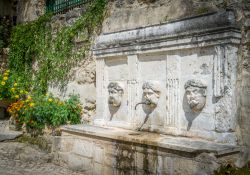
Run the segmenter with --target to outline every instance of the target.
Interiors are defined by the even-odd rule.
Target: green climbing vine
[[[45,93],[49,84],[56,84],[62,87],[66,84],[69,79],[69,71],[82,59],[84,59],[90,48],[91,42],[91,38],[98,30],[104,18],[106,4],[106,0],[94,0],[87,8],[83,15],[71,26],[63,26],[56,34],[52,34],[53,31],[50,24],[52,18],[52,14],[47,14],[39,18],[38,20],[16,26],[13,31],[11,37],[9,64],[9,69],[22,80],[23,86],[32,87],[35,92]],[[74,47],[76,46],[75,41],[77,37],[81,37],[83,41],[80,48]]]

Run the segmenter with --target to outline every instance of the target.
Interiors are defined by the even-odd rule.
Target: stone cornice
[[[109,33],[101,35],[96,39],[95,44],[93,48],[94,55],[97,57],[102,57],[124,55],[136,54],[154,52],[173,50],[181,49],[198,47],[202,47],[221,44],[240,44],[241,35],[240,31],[237,27],[233,11],[223,11],[225,12],[211,13],[194,17],[171,22],[169,23],[151,26],[129,30],[112,33]]]

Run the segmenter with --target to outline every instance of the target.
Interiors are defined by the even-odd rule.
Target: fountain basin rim
[[[103,127],[91,125],[66,125],[61,128],[63,133],[68,133],[75,134],[81,136],[95,137],[101,140],[108,139],[117,142],[128,142],[132,144],[136,144],[149,146],[183,152],[190,153],[197,153],[195,154],[204,153],[212,153],[216,156],[221,156],[227,154],[232,154],[241,152],[242,147],[238,145],[216,143],[200,139],[195,138],[179,137],[154,133],[139,131],[135,131],[117,128],[107,127]]]

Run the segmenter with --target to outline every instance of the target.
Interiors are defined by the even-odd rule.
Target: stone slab
[[[176,151],[191,153],[197,154],[202,153],[213,153],[217,156],[226,154],[239,152],[241,148],[240,146],[227,144],[220,144],[196,138],[178,137],[171,136],[154,133],[144,132],[140,132],[128,130],[109,127],[104,127],[85,125],[71,125],[62,127],[62,132],[72,132],[81,135],[81,134],[90,137],[99,137],[105,139],[109,139],[117,141],[125,142],[129,142],[139,144],[159,147]]]
[[[8,140],[12,140],[17,138],[18,137],[22,135],[22,132],[12,131],[4,131],[6,132],[1,132],[0,135],[0,142]]]

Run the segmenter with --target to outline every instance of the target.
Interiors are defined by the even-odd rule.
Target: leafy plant
[[[17,101],[17,102],[12,104],[8,109],[8,111],[14,119],[18,128],[25,126],[28,132],[37,134],[41,132],[46,126],[55,130],[58,126],[69,123],[75,124],[80,123],[80,119],[82,108],[80,104],[79,97],[74,95],[70,96],[69,100],[63,101],[50,95],[35,95],[33,96],[27,96],[27,99]]]
[[[80,104],[79,96],[73,95],[71,95],[69,99],[65,102],[66,107],[69,112],[68,117],[68,121],[70,121],[70,124],[75,124],[80,123],[80,119],[79,116],[81,116],[82,112],[82,108]]]
[[[38,20],[24,24],[19,25],[15,27],[12,33],[10,47],[9,68],[19,76],[28,81],[32,80],[32,84],[33,90],[42,93],[46,93],[49,84],[53,84],[60,85],[62,88],[66,84],[70,77],[69,73],[72,67],[76,66],[81,59],[84,59],[90,48],[91,43],[91,39],[95,32],[97,32],[103,20],[105,12],[106,0],[94,0],[88,7],[85,13],[71,26],[62,27],[55,35],[52,35],[52,29],[50,25],[52,15],[48,14],[41,17]],[[84,41],[79,50],[75,46],[75,40],[80,34]],[[35,69],[31,67],[35,62],[37,66]]]
[[[79,123],[82,109],[80,104],[79,97],[75,96],[71,96],[68,100],[62,101],[50,95],[46,96],[47,89],[49,84],[55,84],[63,87],[70,78],[68,73],[80,60],[85,58],[86,53],[88,53],[90,48],[92,37],[98,30],[103,20],[105,13],[106,0],[94,0],[88,7],[84,14],[71,26],[62,27],[55,35],[52,35],[52,29],[50,24],[52,15],[51,14],[47,14],[32,22],[19,25],[14,28],[11,36],[9,62],[8,65],[14,77],[22,82],[22,87],[29,89],[29,94],[34,94],[30,96],[25,95],[9,107],[8,111],[16,123],[18,127],[25,127],[29,133],[38,134],[47,126],[53,130],[60,125],[68,123],[74,124]],[[83,40],[80,50],[76,48],[75,41],[77,37],[81,37]],[[6,98],[13,98],[9,94]],[[10,84],[13,84],[14,78],[13,79]]]
[[[22,83],[21,83],[19,78],[18,80],[14,74],[13,74],[8,70],[7,70],[1,74],[0,75],[0,100],[3,101],[13,101],[17,100],[22,97],[29,93],[22,87]]]

